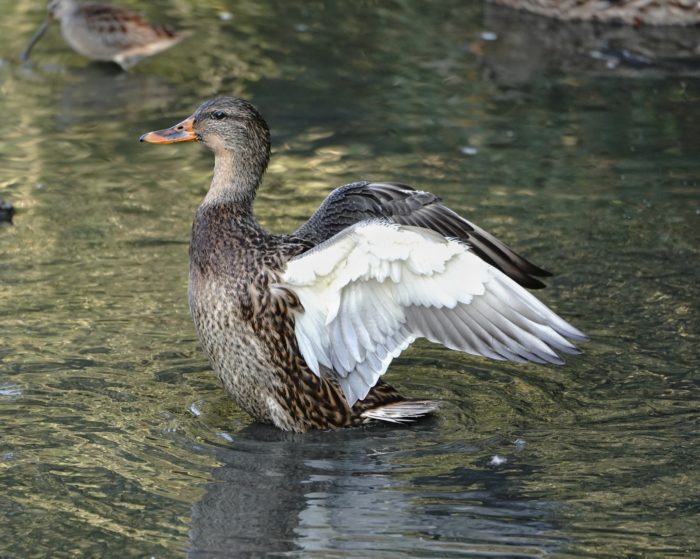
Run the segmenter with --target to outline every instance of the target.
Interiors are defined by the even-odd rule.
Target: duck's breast
[[[259,304],[252,301],[249,291],[233,284],[225,278],[213,276],[205,277],[196,269],[191,269],[189,285],[189,307],[200,342],[215,372],[221,381],[227,393],[249,414],[261,421],[273,422],[272,414],[277,400],[276,396],[282,388],[279,376],[273,364],[274,360],[268,343],[261,338],[251,313],[253,307]]]

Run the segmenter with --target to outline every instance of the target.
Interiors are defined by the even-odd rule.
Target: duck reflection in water
[[[66,72],[71,78],[62,85],[59,98],[60,110],[56,111],[56,118],[61,128],[83,123],[98,124],[107,116],[120,119],[134,118],[146,111],[159,111],[165,109],[177,100],[178,90],[174,84],[156,74],[144,72],[138,73],[122,73],[114,64],[96,64],[69,68]],[[117,141],[122,137],[115,133],[113,140]]]
[[[222,465],[213,472],[214,481],[205,485],[205,494],[192,510],[188,556],[192,559],[271,556],[314,557],[339,556],[444,556],[500,553],[509,557],[541,557],[557,551],[565,540],[555,525],[556,507],[550,503],[520,496],[506,470],[479,465],[478,449],[467,445],[436,447],[438,420],[425,420],[409,430],[382,426],[324,433],[294,434],[255,424],[238,433],[230,446],[215,451]],[[458,467],[442,465],[456,462],[462,464]]]

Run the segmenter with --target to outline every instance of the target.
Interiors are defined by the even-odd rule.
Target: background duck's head
[[[66,14],[70,11],[75,7],[75,0],[49,0],[47,4],[47,11],[49,16],[59,20]]]
[[[60,20],[74,9],[76,5],[74,0],[49,0],[47,4],[47,15],[45,19],[40,25],[30,40],[29,44],[25,48],[20,55],[20,59],[24,61],[28,60],[32,49],[44,35],[48,28],[52,19]]]

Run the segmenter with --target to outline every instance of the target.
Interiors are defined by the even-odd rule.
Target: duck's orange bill
[[[157,144],[167,144],[179,142],[197,141],[197,136],[194,130],[194,116],[190,117],[175,125],[167,129],[150,132],[145,134],[140,137],[140,141]]]

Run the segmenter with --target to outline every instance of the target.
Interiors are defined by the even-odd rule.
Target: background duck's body
[[[554,350],[577,354],[577,350],[564,336],[578,340],[585,337],[518,285],[543,287],[535,276],[548,274],[519,256],[497,239],[443,206],[434,195],[397,184],[358,182],[334,190],[309,221],[291,235],[270,235],[254,219],[251,203],[269,161],[270,147],[268,126],[254,107],[241,99],[219,98],[204,103],[193,116],[170,128],[141,136],[151,144],[199,140],[215,152],[214,176],[209,190],[194,219],[190,251],[189,305],[199,337],[210,361],[228,394],[255,419],[292,431],[346,427],[374,420],[401,422],[425,415],[437,409],[436,402],[407,400],[380,378],[394,359],[419,336],[473,354],[522,362],[564,363]]]
[[[48,4],[49,17],[53,17],[60,22],[61,34],[70,47],[78,53],[92,60],[99,61],[114,62],[126,70],[144,58],[156,54],[173,46],[189,35],[189,33],[176,31],[167,26],[149,24],[137,13],[119,6],[93,3],[81,3],[74,0],[51,0]],[[31,50],[48,28],[48,18],[37,31],[22,55],[22,59],[27,59]]]

